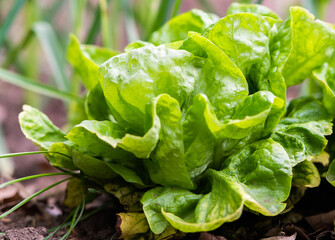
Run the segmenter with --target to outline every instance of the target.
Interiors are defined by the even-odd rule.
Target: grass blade
[[[6,82],[16,85],[25,89],[33,91],[37,93],[52,97],[65,101],[73,101],[82,102],[83,100],[77,96],[74,95],[64,91],[62,91],[46,85],[34,82],[27,78],[18,74],[9,71],[2,68],[0,68],[0,79]]]
[[[4,160],[3,158],[1,162],[0,160],[0,176],[10,176],[13,174],[14,170],[14,165],[11,158],[7,156]],[[7,146],[2,130],[1,121],[0,124],[0,153],[7,153],[8,151]]]
[[[73,174],[67,173],[58,172],[56,173],[49,173],[34,175],[29,176],[16,179],[6,182],[2,184],[0,184],[0,189],[12,184],[23,181],[34,179],[42,177],[56,176],[61,175],[67,175],[65,176],[72,175],[79,175],[76,173],[71,173]]]
[[[205,11],[215,13],[215,11],[211,3],[207,0],[198,0],[202,7]]]
[[[160,27],[166,22],[173,2],[172,0],[161,0],[160,5],[155,22],[151,31],[151,33],[155,31]]]
[[[63,240],[67,239],[67,238],[78,223],[81,219],[82,216],[85,209],[85,200],[84,198],[82,204],[77,207],[74,214],[68,231],[60,240]],[[80,208],[80,211],[79,216],[78,213],[78,212]],[[78,217],[76,216],[78,215]]]
[[[65,90],[70,91],[70,85],[69,81],[66,76],[64,63],[66,62],[64,55],[62,53],[64,52],[60,45],[58,41],[55,33],[53,29],[49,23],[45,22],[38,22],[34,24],[33,29],[40,42],[45,53],[55,80],[57,87],[61,90]]]
[[[2,154],[0,155],[0,159],[3,158],[14,157],[18,156],[33,155],[38,154],[51,153],[47,151],[34,151],[32,152],[24,152],[14,153]]]
[[[176,2],[175,2],[171,17],[172,18],[178,15],[179,13],[180,8],[182,3],[182,0],[176,0]]]
[[[112,38],[111,29],[109,22],[108,15],[108,4],[106,0],[100,0],[101,21],[102,33],[102,41],[104,46],[113,50],[114,46]]]
[[[72,177],[62,180],[57,182],[35,193],[29,197],[23,200],[19,203],[17,204],[9,210],[4,213],[1,216],[0,214],[0,219],[1,219],[7,216],[22,206],[28,202],[32,199],[48,190],[62,183],[71,179]]]
[[[75,35],[80,36],[80,31],[82,27],[83,20],[83,16],[85,11],[85,7],[87,2],[86,0],[72,0],[68,3],[70,3],[71,14],[72,18],[72,28]]]
[[[49,239],[61,229],[70,225],[67,221],[72,217],[75,211],[75,209],[73,212],[72,210],[63,222],[62,224],[55,228],[49,230],[49,232],[51,232],[48,236],[43,239],[43,240],[47,240]]]
[[[100,5],[98,5],[94,13],[94,19],[89,29],[88,34],[85,41],[85,44],[94,44],[95,42],[95,40],[101,28],[101,12]]]
[[[4,68],[8,68],[17,58],[19,54],[22,50],[26,48],[26,47],[30,42],[31,41],[33,36],[33,32],[32,31],[28,31],[28,32],[22,40],[16,47],[12,49],[8,52],[7,57],[2,66]]]
[[[14,4],[8,15],[5,19],[1,27],[0,32],[0,47],[3,45],[4,41],[9,29],[17,15],[25,2],[25,0],[17,0]]]
[[[135,22],[133,10],[130,8],[129,4],[125,1],[122,2],[122,7],[125,13],[124,18],[126,26],[125,28],[128,42],[129,43],[133,42],[140,39],[139,37],[138,30],[136,26],[136,22]]]
[[[50,4],[50,7],[42,12],[42,19],[45,21],[52,22],[53,19],[59,11],[59,10],[65,1],[61,1],[57,0],[59,1],[54,1],[54,3]]]
[[[55,228],[48,230],[53,233],[52,234],[52,235],[56,233],[58,231],[63,228],[68,227],[71,225],[71,222],[67,222],[68,219],[73,215],[74,211],[72,211],[63,223],[59,226]],[[79,222],[84,220],[101,211],[109,204],[103,204],[103,205],[97,208],[86,214],[82,217],[80,218]],[[45,238],[44,240],[46,240],[50,238]],[[49,237],[51,235],[47,236]]]

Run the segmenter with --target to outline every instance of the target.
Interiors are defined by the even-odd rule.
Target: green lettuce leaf
[[[239,13],[237,14],[229,15],[225,17],[218,22],[206,33],[206,37],[221,49],[224,53],[228,55],[231,59],[244,73],[248,72],[248,68],[252,65],[262,61],[268,51],[269,37],[272,26],[278,21],[271,18],[267,18],[257,14],[247,13]]]
[[[325,63],[323,66],[318,69],[314,70],[313,73],[314,79],[318,82],[321,87],[323,91],[322,102],[323,104],[332,115],[335,116],[335,67],[332,67],[329,63]]]
[[[281,72],[281,62],[277,59],[280,54],[281,49],[279,43],[278,34],[279,30],[278,29],[280,22],[273,25],[269,33],[269,42],[263,57],[262,61],[259,62],[251,66],[248,70],[247,76],[249,87],[249,91],[252,93],[262,90],[272,92],[276,96],[282,98],[286,103],[286,84]],[[285,105],[282,110],[283,115],[285,111]]]
[[[101,121],[106,120],[110,120],[110,116],[109,107],[104,96],[103,91],[101,88],[100,84],[96,84],[94,87],[89,90],[87,96],[85,100],[85,111],[88,118],[92,120],[97,120]]]
[[[185,115],[185,119],[183,123],[183,135],[185,158],[185,163],[189,172],[191,178],[193,179],[201,175],[210,165],[214,160],[214,150],[216,143],[215,137],[208,127],[206,122],[205,115],[206,111],[209,111],[207,103],[208,100],[205,95],[197,95],[193,101],[194,104],[189,107]]]
[[[229,7],[226,13],[226,15],[241,13],[251,13],[258,14],[262,16],[265,16],[270,17],[276,19],[280,19],[278,15],[268,8],[262,5],[252,4],[245,4],[234,2],[229,6]]]
[[[68,60],[73,66],[75,70],[81,77],[83,82],[87,89],[91,89],[99,82],[98,79],[99,65],[115,55],[119,54],[119,52],[106,49],[91,45],[81,45],[79,41],[75,36],[71,34],[70,37],[70,43],[69,43],[67,56]]]
[[[183,217],[187,218],[192,217],[193,212],[196,205],[202,196],[202,194],[198,195],[186,190],[178,188],[170,188],[156,187],[146,192],[142,197],[141,202],[143,205],[143,210],[145,214],[149,224],[150,228],[155,234],[159,234],[163,232],[169,224],[162,214],[161,209],[165,209],[165,211],[171,212]]]
[[[157,45],[163,44],[186,39],[188,32],[192,31],[193,32],[202,33],[209,25],[213,24],[219,20],[219,17],[214,14],[206,13],[198,9],[194,9],[190,11],[177,16],[173,18],[165,24],[162,27],[152,34],[149,41]]]
[[[220,171],[232,181],[240,183],[244,193],[245,205],[252,210],[267,216],[271,216],[276,215],[285,209],[285,204],[281,202],[286,200],[289,194],[291,188],[292,170],[289,157],[283,147],[276,142],[270,139],[269,139],[259,141],[247,146],[231,156],[223,162],[222,171]]]
[[[120,143],[122,138],[126,133],[125,129],[122,128],[119,124],[107,121],[86,120],[72,128],[65,137],[75,143],[82,148],[86,150],[86,153],[92,156],[100,156],[107,157],[113,159],[119,159],[127,156],[128,154],[121,149],[116,146]]]
[[[144,206],[143,208],[149,222],[159,222],[159,228],[154,229],[153,223],[149,225],[153,231],[162,232],[167,225],[161,214],[163,214],[166,220],[175,228],[181,231],[186,232],[211,231],[217,228],[225,222],[233,221],[239,218],[242,213],[243,205],[252,210],[268,216],[272,216],[277,214],[284,210],[285,206],[283,202],[287,199],[291,187],[292,171],[289,158],[287,154],[280,144],[279,144],[270,139],[256,142],[240,150],[225,160],[221,171],[208,170],[206,174],[209,178],[212,186],[212,190],[204,196],[182,191],[176,188],[160,188],[148,191],[143,197],[142,202]],[[164,195],[165,191],[169,192],[175,202],[168,200],[165,200],[169,197]],[[184,203],[186,199],[192,199],[192,205],[188,201]],[[186,196],[182,201],[178,201],[182,196]],[[196,205],[194,212],[189,210],[194,209],[194,205]]]
[[[35,108],[28,105],[24,105],[23,110],[19,115],[19,121],[22,131],[26,137],[26,138],[30,140],[41,147],[42,149],[47,150],[55,143],[59,142],[63,142],[67,140],[64,133],[57,127],[53,124],[47,116]]]
[[[99,179],[103,180],[107,180],[115,178],[118,176],[109,166],[107,163],[101,160],[74,150],[72,150],[72,156],[74,164],[82,171],[83,171],[85,175]]]
[[[145,161],[145,165],[148,170],[152,181],[163,186],[176,187],[180,187],[186,189],[193,189],[194,187],[186,167],[184,159],[183,129],[182,126],[182,116],[178,102],[167,94],[163,94],[158,97],[157,104],[156,113],[160,121],[161,127],[159,134],[159,141],[155,149],[152,153],[149,159]]]
[[[292,185],[296,187],[305,187],[312,188],[317,187],[320,185],[321,179],[319,172],[315,165],[310,161],[304,161],[300,163],[293,167],[293,174]]]
[[[76,147],[77,150],[78,148],[75,144],[70,141],[66,141],[62,142],[59,142],[52,144],[48,150],[49,154],[45,154],[46,157],[49,161],[51,165],[56,167],[60,167],[72,170],[78,170],[78,167],[74,164],[73,159],[73,151]]]
[[[278,142],[283,146],[290,157],[292,166],[294,166],[306,160],[310,160],[315,156],[321,154],[327,143],[325,136],[331,134],[332,130],[332,117],[322,105],[319,101],[311,97],[303,97],[292,101],[288,107],[286,117],[282,119],[275,129],[271,136],[271,138]]]
[[[132,50],[143,47],[148,46],[154,46],[154,44],[147,42],[139,40],[134,42],[133,42],[129,44],[125,47],[124,52],[130,52]]]
[[[148,46],[133,50],[128,53],[118,55],[105,62],[100,68],[100,72],[103,77],[100,82],[105,96],[108,100],[111,111],[116,120],[126,128],[130,128],[140,134],[144,133],[144,126],[145,110],[147,103],[160,94],[165,93],[178,100],[181,107],[194,88],[194,82],[197,78],[199,74],[199,70],[202,64],[201,59],[197,58],[192,54],[183,50],[176,50],[163,47],[152,47]]]
[[[335,188],[335,161],[333,160],[330,165],[327,172],[326,177],[326,178],[330,184],[332,184]]]
[[[210,169],[207,174],[211,181],[212,187],[212,191],[200,199],[194,210],[193,217],[189,219],[179,215],[177,211],[168,211],[170,210],[163,207],[161,211],[169,223],[175,228],[181,231],[186,232],[211,231],[219,227],[224,223],[233,221],[237,219],[241,216],[243,209],[243,204],[244,202],[241,190],[239,184],[233,181],[228,180],[219,172]],[[188,216],[192,216],[190,213]]]
[[[291,7],[289,17],[283,25],[280,30],[278,38],[281,40],[278,43],[281,49],[281,53],[278,57],[279,61],[285,63],[282,70],[287,86],[291,86],[300,83],[311,75],[312,71],[316,68],[321,66],[331,58],[335,50],[335,29],[329,24],[319,20],[315,20],[313,15],[306,10],[300,7]]]
[[[90,151],[93,156],[109,156],[112,158],[120,158],[124,157],[124,154],[120,155],[120,148],[132,153],[139,158],[148,158],[155,147],[159,138],[159,133],[161,125],[158,117],[156,113],[156,107],[157,101],[153,101],[148,108],[148,121],[151,122],[151,126],[147,132],[142,136],[133,135],[125,132],[127,131],[119,124],[111,121],[105,121],[87,120],[71,129],[71,130],[66,137],[80,146]],[[94,144],[95,148],[89,148]]]
[[[231,117],[235,108],[242,100],[248,96],[248,84],[241,70],[231,61],[227,55],[211,42],[207,39],[198,35],[194,34],[187,39],[183,44],[181,48],[189,51],[201,57],[205,57],[206,60],[199,77],[195,83],[193,94],[193,96],[200,94],[205,94],[209,99],[213,107],[215,112],[219,119],[223,119]]]

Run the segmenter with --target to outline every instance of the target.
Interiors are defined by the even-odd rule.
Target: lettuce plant
[[[183,232],[211,231],[240,217],[244,209],[267,216],[275,216],[285,210],[292,186],[315,187],[320,183],[320,176],[313,162],[318,155],[322,154],[327,144],[326,135],[332,134],[332,120],[335,113],[335,73],[335,28],[330,24],[317,20],[304,8],[292,7],[286,20],[282,20],[272,11],[262,6],[233,3],[228,10],[227,15],[221,19],[215,15],[196,10],[179,15],[152,34],[149,42],[138,41],[127,46],[124,53],[82,44],[72,35],[68,51],[68,58],[81,78],[88,91],[84,101],[86,116],[81,123],[64,132],[55,126],[43,113],[26,105],[19,117],[22,130],[26,137],[41,147],[50,163],[54,166],[72,170],[80,170],[87,179],[106,189],[109,184],[121,181],[139,194],[141,208],[153,233],[161,234],[170,226]],[[308,78],[315,79],[324,92],[319,99],[311,96],[296,98],[288,103],[286,96],[287,87],[301,83]],[[330,182],[335,182],[335,165],[331,164],[327,176]]]

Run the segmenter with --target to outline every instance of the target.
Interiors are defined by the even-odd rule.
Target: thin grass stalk
[[[172,18],[178,15],[179,13],[182,2],[182,0],[176,0],[174,5],[171,17]]]
[[[155,22],[151,31],[151,33],[155,31],[160,27],[166,22],[169,15],[170,10],[172,5],[172,0],[161,0],[157,16]]]
[[[101,211],[108,205],[106,204],[103,205],[86,214],[82,217],[81,217],[79,222],[84,220]],[[57,231],[63,228],[69,227],[71,224],[71,222],[65,222],[64,220],[64,225],[62,224],[58,227],[48,230],[52,232],[55,231],[57,228]]]
[[[112,49],[114,48],[113,42],[111,36],[111,30],[108,17],[108,5],[106,0],[100,0],[101,25],[102,33],[101,31],[102,37],[102,42],[105,47]]]
[[[23,181],[39,178],[44,177],[54,176],[65,175],[65,176],[72,175],[78,175],[78,173],[74,173],[70,174],[71,173],[56,172],[58,173],[49,173],[33,175],[20,178],[9,181],[2,184],[0,184],[0,189],[13,184]]]
[[[94,12],[94,19],[89,29],[87,36],[85,40],[85,44],[94,44],[95,42],[95,40],[100,31],[101,27],[101,12],[100,5],[98,5]]]
[[[73,101],[82,102],[83,100],[77,96],[67,92],[55,89],[55,88],[42,84],[34,82],[27,78],[18,74],[9,71],[2,68],[0,68],[0,79],[6,82],[16,85],[25,89],[33,91],[40,94],[59,99],[65,101]]]
[[[23,200],[19,203],[17,204],[9,210],[4,213],[1,216],[0,214],[0,219],[1,219],[7,216],[22,206],[28,202],[32,199],[48,190],[62,183],[71,179],[73,177],[70,177],[57,182],[47,187],[42,189],[39,191],[35,193],[29,197]]]
[[[56,34],[50,24],[46,22],[38,22],[34,24],[33,29],[41,44],[46,55],[48,61],[55,81],[58,89],[63,90],[70,91],[70,83],[66,75],[65,71],[65,67],[64,63],[66,62],[65,57],[63,54],[63,50],[56,36]]]
[[[212,5],[208,0],[198,0],[198,1],[204,10],[208,12],[212,12],[215,13],[214,7]]]
[[[126,35],[127,35],[127,42],[130,43],[140,39],[139,36],[138,30],[136,26],[136,22],[135,22],[133,10],[129,5],[127,2],[123,1],[122,3],[122,7],[124,11],[126,14],[124,15]]]
[[[5,19],[0,29],[0,46],[1,48],[3,44],[5,39],[8,34],[8,32],[14,21],[20,11],[22,7],[26,1],[24,0],[17,0],[14,4],[9,13]]]
[[[75,213],[73,217],[68,231],[60,240],[68,239],[66,238],[69,236],[73,229],[74,229],[81,219],[82,216],[85,209],[85,204],[86,206],[85,199],[84,197],[83,200],[82,204],[77,207]],[[77,216],[79,210],[80,208],[80,211],[78,217]]]
[[[40,52],[40,50],[37,39],[33,34],[34,34],[32,30],[34,23],[40,19],[41,12],[38,4],[37,0],[28,0],[25,10],[26,30],[28,32],[29,36],[33,36],[29,42],[27,43],[27,47],[26,52],[22,55],[23,59],[22,59],[24,63],[23,68],[23,72],[25,76],[39,83],[40,67],[40,58],[41,60],[40,54],[35,54]],[[48,102],[42,100],[43,96],[30,91],[24,91],[24,102],[30,105],[38,108],[42,108]]]
[[[10,50],[7,54],[7,56],[3,64],[2,65],[3,68],[7,68],[14,63],[17,58],[18,58],[19,54],[23,50],[27,47],[33,38],[34,35],[32,31],[28,31],[27,33],[18,45]]]
[[[0,162],[0,176],[10,176],[13,174],[14,170],[14,165],[12,160],[11,157],[7,157],[3,159]],[[8,151],[7,145],[5,139],[5,137],[2,130],[2,125],[0,121],[0,153],[7,153]]]
[[[54,1],[52,5],[47,9],[46,9],[41,12],[42,14],[42,19],[43,21],[52,22],[53,19],[59,11],[65,1],[57,0],[58,1]]]
[[[114,4],[109,4],[109,6],[111,9],[111,13],[108,18],[108,21],[112,24],[110,25],[111,29],[111,38],[113,42],[113,47],[112,49],[120,50],[121,43],[123,42],[123,34],[119,34],[121,33],[123,29],[120,30],[120,27],[122,24],[120,13],[122,12],[122,8],[121,1],[117,0],[114,0],[112,3]],[[109,3],[109,2],[110,1],[106,2]]]
[[[87,1],[85,0],[72,0],[68,3],[70,3],[71,14],[72,20],[72,30],[75,35],[80,36],[80,31],[82,30],[83,18]]]

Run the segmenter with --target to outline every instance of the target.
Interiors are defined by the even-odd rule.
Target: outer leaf
[[[261,61],[267,52],[270,32],[272,25],[277,21],[273,19],[269,22],[269,18],[266,18],[259,15],[248,13],[240,13],[238,14],[228,15],[215,24],[206,34],[209,40],[215,44],[232,59],[233,62],[246,73],[248,67]]]
[[[150,38],[150,42],[155,43],[153,44],[158,45],[186,39],[187,37],[187,33],[191,31],[193,32],[202,33],[209,25],[213,24],[219,20],[219,17],[214,14],[206,13],[198,9],[194,9],[190,11],[182,14],[173,18],[158,30],[152,34]]]
[[[72,155],[74,163],[79,169],[83,171],[85,175],[99,179],[104,180],[112,179],[117,177],[118,175],[111,169],[107,163],[103,161],[85,154],[83,154],[77,151],[73,151]]]
[[[285,204],[281,202],[286,200],[289,195],[291,187],[292,170],[290,164],[290,160],[286,152],[282,146],[270,139],[259,141],[247,146],[231,156],[223,162],[223,168],[222,172],[233,181],[238,182],[241,186],[243,190],[243,197],[245,200],[245,205],[252,210],[256,211],[264,215],[271,216],[279,214],[285,208]]]
[[[78,170],[78,167],[74,164],[72,156],[73,154],[73,149],[77,147],[71,142],[69,141],[65,141],[63,142],[59,142],[52,144],[50,148],[48,149],[49,153],[46,156],[48,159],[51,165],[58,167],[60,167],[73,170]]]
[[[147,42],[139,40],[134,42],[133,42],[129,44],[125,47],[124,52],[130,52],[132,50],[143,47],[148,46],[154,46],[154,44]]]
[[[322,88],[323,90],[323,96],[322,100],[323,104],[332,115],[335,116],[335,68],[330,66],[327,62],[322,67],[313,71],[313,75]]]
[[[170,188],[156,187],[146,192],[142,197],[141,202],[143,205],[143,210],[149,223],[150,228],[155,234],[159,234],[163,232],[168,225],[167,221],[162,214],[161,209],[163,209],[168,212],[173,213],[186,218],[191,218],[194,208],[202,196],[203,195],[198,195],[186,190],[178,188]]]
[[[224,223],[233,221],[239,218],[242,213],[244,200],[240,191],[240,186],[233,181],[227,180],[220,172],[209,170],[208,174],[212,183],[212,191],[200,199],[195,209],[194,218],[189,220],[189,221],[178,214],[178,212],[172,212],[165,208],[162,209],[162,212],[171,225],[175,228],[184,232],[189,232],[210,231],[216,229]]]
[[[196,207],[193,215],[189,214],[185,217],[178,214],[178,208],[182,209],[182,206],[177,205],[177,209],[170,210],[162,206],[162,213],[172,226],[184,232],[188,232],[209,231],[217,228],[225,222],[233,221],[240,217],[243,208],[243,204],[252,210],[265,215],[271,216],[279,214],[285,207],[284,201],[286,200],[289,194],[291,186],[292,170],[290,164],[289,158],[284,149],[277,143],[269,139],[256,142],[240,150],[225,160],[222,171],[208,170],[207,174],[210,178],[212,183],[212,191],[201,198]]]
[[[57,142],[63,142],[67,140],[64,133],[52,123],[48,117],[44,114],[38,110],[28,105],[23,105],[23,112],[20,113],[19,118],[21,129],[25,136],[36,144],[40,146],[46,150],[53,144]]]
[[[81,45],[78,39],[74,35],[70,35],[71,40],[69,44],[68,49],[67,57],[69,61],[73,66],[78,74],[80,75],[85,86],[89,89],[93,88],[98,82],[98,77],[99,65],[110,58],[120,53],[118,52],[112,51],[94,46],[85,45]]]
[[[112,113],[116,120],[126,128],[131,128],[140,134],[144,134],[145,105],[155,97],[165,92],[177,100],[181,106],[190,93],[194,90],[194,82],[198,75],[201,62],[187,51],[171,49],[163,47],[151,47],[149,46],[136,49],[130,52],[116,56],[103,64],[100,68],[100,72],[103,77],[100,82],[105,96],[109,102]]]
[[[206,121],[204,114],[206,111],[206,105],[202,104],[202,95],[198,95],[193,99],[194,104],[189,107],[185,115],[185,119],[183,123],[184,142],[185,154],[185,163],[189,172],[191,178],[194,178],[202,174],[209,166],[213,162],[214,158],[214,149],[216,141],[214,136],[207,126]]]
[[[281,72],[281,66],[280,59],[277,57],[281,55],[281,45],[277,42],[281,40],[278,31],[279,22],[275,24],[274,23],[269,33],[269,42],[264,55],[263,59],[259,62],[253,65],[249,68],[247,76],[249,87],[249,92],[256,92],[260,90],[264,90],[272,92],[276,96],[286,101],[286,84]],[[285,109],[283,106],[282,113],[284,113]]]
[[[182,49],[186,49],[194,54],[206,57],[206,61],[202,69],[198,80],[196,81],[193,95],[200,94],[206,94],[212,104],[215,112],[219,119],[230,118],[235,108],[248,94],[248,84],[241,70],[231,61],[227,55],[211,42],[207,39],[198,35],[194,34],[185,41],[181,47]]]
[[[236,107],[235,112],[231,119],[228,119],[222,122],[217,119],[208,100],[202,97],[198,97],[198,103],[202,105],[207,126],[216,138],[217,140],[216,153],[216,161],[221,161],[222,157],[230,155],[233,151],[261,138],[269,134],[277,124],[281,115],[281,110],[284,103],[280,98],[275,97],[271,92],[261,91],[249,96],[245,99]]]
[[[271,138],[278,142],[283,146],[290,157],[292,166],[304,161],[305,160],[310,160],[315,156],[321,154],[327,143],[327,141],[324,136],[331,134],[332,128],[331,120],[332,120],[330,115],[320,102],[312,98],[301,98],[293,101],[288,105],[287,116],[280,122],[271,136]]]
[[[319,186],[321,181],[320,175],[317,168],[316,167],[312,162],[308,161],[303,161],[295,166],[293,169],[293,176],[292,183],[294,186],[301,187],[307,187],[311,188]]]
[[[175,187],[180,187],[186,189],[193,189],[194,187],[187,170],[184,160],[183,130],[181,121],[182,119],[180,108],[178,102],[167,94],[159,95],[157,102],[156,112],[161,124],[161,127],[159,135],[159,141],[155,149],[152,153],[150,159],[145,161],[145,165],[153,182],[164,186]]]
[[[335,161],[332,161],[329,167],[326,177],[329,183],[333,185],[335,188]]]
[[[229,7],[226,13],[226,15],[241,13],[251,13],[258,14],[264,16],[270,17],[276,19],[280,19],[278,15],[268,8],[262,5],[250,4],[243,4],[235,2],[233,2]]]
[[[122,177],[126,182],[131,183],[135,183],[142,186],[146,186],[145,185],[142,180],[138,175],[137,172],[120,164],[107,163],[110,168],[116,173]]]
[[[87,115],[89,119],[93,119],[101,121],[106,120],[110,120],[109,112],[109,108],[102,90],[100,84],[97,84],[90,90],[89,91],[85,101],[85,110]]]
[[[281,30],[282,34],[280,44],[284,47],[283,52],[285,56],[288,53],[287,58],[283,68],[283,75],[288,86],[290,86],[301,83],[305,79],[309,77],[314,69],[323,65],[334,54],[335,48],[335,29],[329,24],[318,20],[314,20],[314,16],[304,9],[299,7],[290,7],[290,16],[286,21]]]
[[[125,134],[125,130],[119,124],[108,121],[85,120],[81,123],[70,130],[66,137],[67,138],[82,148],[88,153],[92,156],[102,156],[117,159],[128,156],[122,149],[116,148],[121,139]]]

